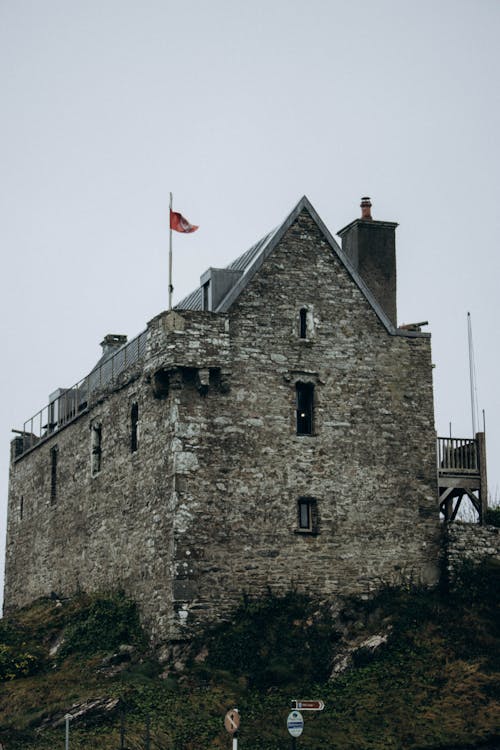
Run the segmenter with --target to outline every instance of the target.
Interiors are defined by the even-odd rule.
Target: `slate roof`
[[[175,304],[174,309],[179,310],[185,310],[202,311],[202,291],[201,287],[199,287],[188,295],[176,305]]]
[[[283,236],[303,210],[307,210],[332,250],[361,291],[388,332],[393,335],[409,337],[429,337],[430,333],[409,331],[396,328],[390,320],[360,275],[350,262],[306,196],[303,196],[281,224],[262,238],[225,268],[232,270],[239,270],[243,272],[232,287],[213,312],[227,312],[231,306],[279,242]],[[175,305],[175,310],[202,310],[202,288],[200,286]]]
[[[244,271],[249,265],[265,247],[277,230],[277,228],[267,234],[234,261],[226,267],[231,270],[240,270]]]
[[[240,271],[244,273],[250,267],[252,263],[264,249],[275,233],[278,229],[274,229],[262,238],[246,251],[224,268],[229,270]],[[173,307],[178,310],[187,310],[202,311],[202,289],[201,285]]]

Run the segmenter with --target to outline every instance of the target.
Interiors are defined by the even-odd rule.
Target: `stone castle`
[[[154,643],[187,637],[202,622],[223,617],[246,593],[283,592],[293,588],[331,599],[353,594],[368,595],[384,584],[415,581],[431,584],[437,581],[441,543],[439,509],[451,516],[458,485],[440,480],[436,462],[430,334],[421,331],[421,324],[397,327],[395,223],[372,220],[369,198],[362,201],[362,216],[340,230],[341,248],[305,196],[282,224],[224,269],[210,268],[201,276],[200,287],[170,311],[159,314],[135,340],[109,334],[103,341],[103,356],[91,373],[73,387],[54,391],[46,408],[26,423],[12,443],[6,562],[5,601],[6,611],[44,595],[122,588],[137,601]],[[461,455],[450,439],[447,456]],[[476,498],[472,484],[462,491]],[[472,441],[461,451],[470,458]]]

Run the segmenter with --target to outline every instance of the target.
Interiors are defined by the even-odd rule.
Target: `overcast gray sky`
[[[100,355],[99,343],[106,333],[136,334],[167,305],[168,194],[174,192],[174,207],[201,228],[195,235],[175,235],[174,302],[196,286],[206,267],[225,265],[282,220],[305,193],[333,233],[360,215],[359,198],[371,195],[374,218],[397,222],[399,322],[428,321],[433,340],[437,432],[465,438],[471,434],[466,314],[472,314],[479,407],[486,410],[490,490],[499,484],[500,410],[498,387],[499,179],[500,88],[498,83],[500,20],[499,0],[254,0],[250,3],[237,0],[0,0],[0,201],[2,350],[0,428],[0,557],[3,564],[10,431],[46,404],[50,391],[73,384],[88,372]]]

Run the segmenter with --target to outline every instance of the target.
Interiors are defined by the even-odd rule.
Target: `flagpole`
[[[172,295],[173,291],[172,278],[172,238],[171,215],[173,203],[173,199],[172,192],[170,192],[170,200],[169,223],[169,284],[168,289],[169,295],[168,310],[170,311],[172,308]]]

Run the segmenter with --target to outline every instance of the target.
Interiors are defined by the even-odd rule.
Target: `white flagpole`
[[[168,310],[170,311],[172,308],[172,296],[173,292],[172,277],[172,237],[171,218],[171,214],[173,202],[173,197],[170,191],[170,200],[169,223],[169,284],[168,288],[169,296]]]

